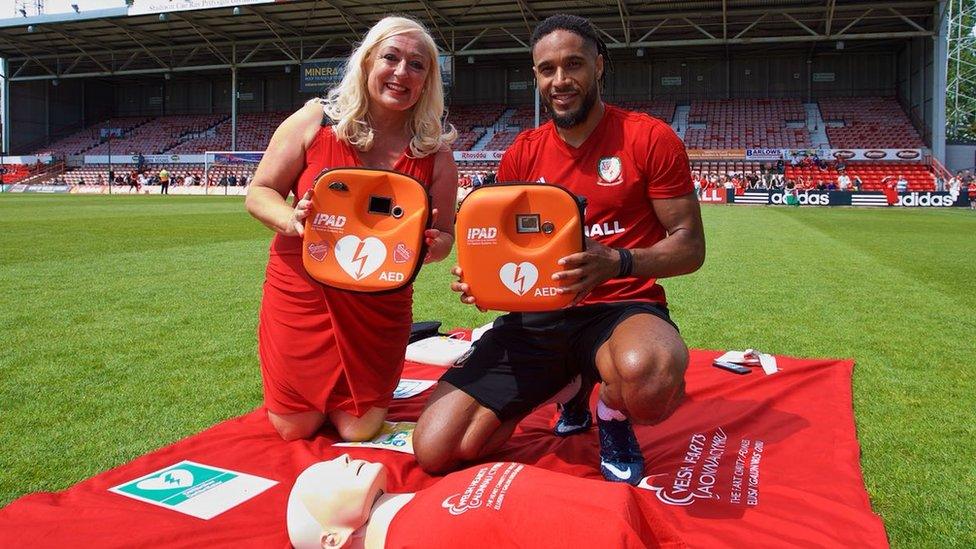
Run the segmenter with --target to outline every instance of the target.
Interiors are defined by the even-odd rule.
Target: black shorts
[[[483,406],[492,410],[502,421],[522,417],[551,398],[580,375],[589,380],[600,380],[595,361],[597,350],[610,336],[617,325],[634,314],[651,314],[666,321],[677,329],[677,325],[671,320],[666,306],[653,303],[631,302],[590,304],[547,313],[510,313],[499,317],[491,328],[473,345],[471,352],[440,378],[468,394]]]

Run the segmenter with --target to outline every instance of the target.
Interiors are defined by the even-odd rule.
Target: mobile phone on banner
[[[711,364],[715,367],[729,371],[736,374],[743,375],[749,374],[751,371],[751,369],[745,366],[729,362],[716,360]]]

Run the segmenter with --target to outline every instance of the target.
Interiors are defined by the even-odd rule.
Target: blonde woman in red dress
[[[301,263],[302,235],[313,180],[323,169],[354,166],[393,170],[415,177],[427,187],[434,207],[434,227],[425,234],[429,249],[425,262],[443,260],[452,250],[457,171],[449,145],[457,137],[453,127],[442,127],[443,93],[435,43],[425,28],[409,18],[387,17],[375,24],[349,58],[342,82],[322,101],[311,101],[283,122],[272,137],[247,194],[246,207],[252,215],[277,233],[272,240],[259,318],[258,339],[265,403],[271,424],[286,441],[311,437],[326,423],[332,424],[344,440],[366,440],[378,431],[399,378],[412,319],[412,287],[383,295],[351,293],[322,286],[308,277]],[[287,203],[289,193],[302,199]]]

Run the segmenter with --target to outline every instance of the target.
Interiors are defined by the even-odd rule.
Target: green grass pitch
[[[0,506],[32,491],[57,490],[258,406],[261,397],[255,326],[270,232],[246,214],[240,198],[205,197],[1,195],[0,210]],[[865,476],[874,509],[883,517],[896,547],[976,547],[976,343],[976,214],[967,210],[837,209],[705,206],[708,258],[699,273],[663,282],[688,346],[713,349],[754,347],[771,352],[810,357],[853,357],[855,406]],[[450,260],[426,267],[415,285],[415,319],[442,319],[446,326],[477,326],[491,318],[459,304],[447,286]]]

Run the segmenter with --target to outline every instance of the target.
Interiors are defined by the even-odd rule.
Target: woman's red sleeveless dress
[[[372,407],[387,407],[399,379],[412,320],[412,285],[395,292],[378,295],[348,292],[323,286],[309,277],[302,264],[302,238],[277,235],[272,240],[259,318],[258,343],[266,408],[279,415],[310,411],[327,412],[341,410],[360,418]],[[330,126],[322,126],[306,153],[305,167],[291,193],[300,198],[311,187],[315,177],[327,168],[361,167],[358,155],[350,145],[337,139]],[[392,169],[411,176],[429,188],[432,179],[434,155],[414,159],[404,152]]]

